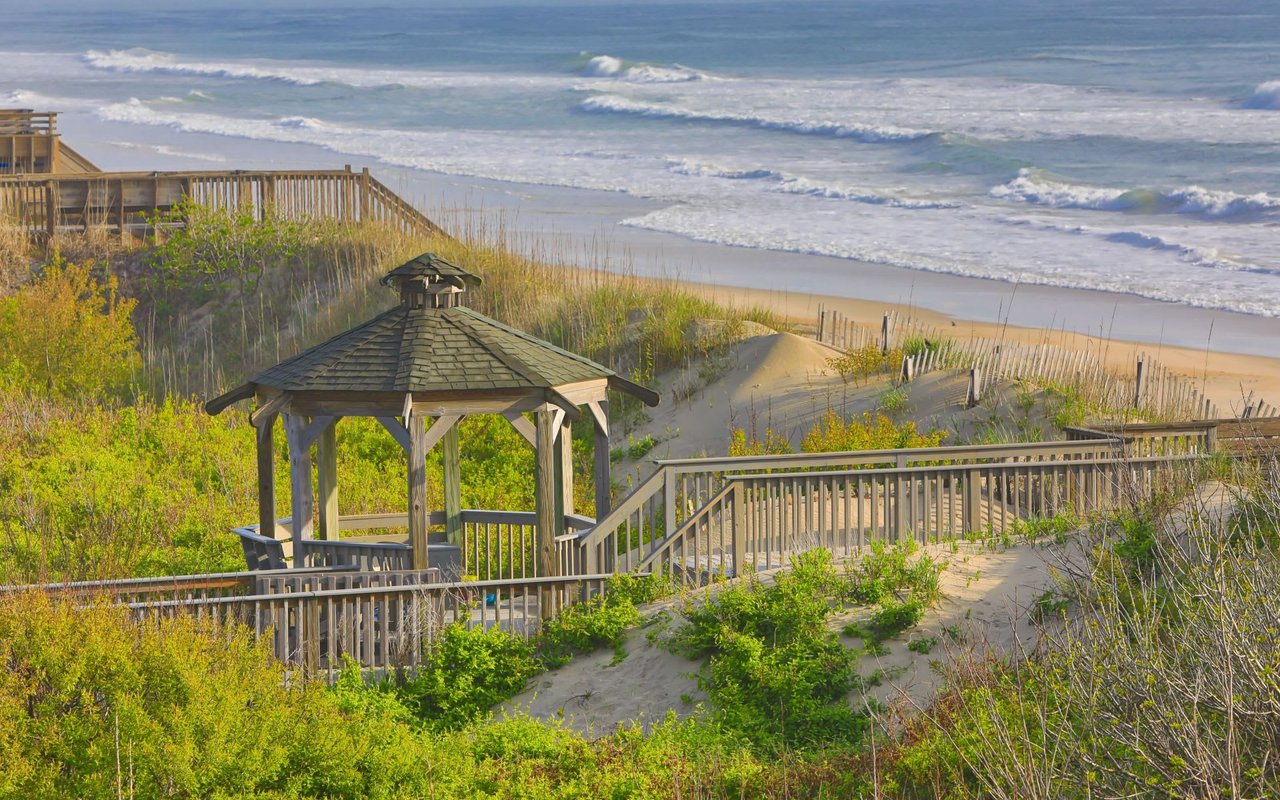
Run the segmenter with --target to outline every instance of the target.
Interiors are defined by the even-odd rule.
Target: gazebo
[[[407,452],[407,527],[411,569],[428,569],[430,521],[442,518],[448,542],[461,545],[464,519],[460,492],[459,424],[467,415],[494,414],[504,417],[535,448],[536,556],[538,573],[552,576],[559,570],[556,542],[573,512],[571,426],[587,413],[594,427],[594,479],[597,516],[607,513],[610,503],[608,389],[625,392],[654,407],[659,395],[620,376],[608,368],[481,315],[461,303],[468,288],[480,284],[478,277],[428,252],[396,268],[380,280],[398,291],[399,306],[259,373],[240,386],[205,403],[206,412],[214,416],[239,400],[257,400],[249,419],[256,430],[259,516],[257,536],[291,540],[294,566],[302,566],[307,548],[338,539],[344,520],[340,517],[335,428],[344,417],[374,417]],[[292,514],[286,525],[276,519],[273,428],[282,416],[288,446]],[[435,446],[442,447],[444,514],[428,510],[426,455]],[[312,464],[318,472],[319,498],[313,496]],[[318,531],[313,517],[318,504]]]

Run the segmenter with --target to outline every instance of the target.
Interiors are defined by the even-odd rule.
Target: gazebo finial
[[[394,269],[380,280],[381,285],[392,285],[399,291],[402,305],[410,309],[433,308],[448,308],[460,305],[460,295],[471,285],[479,285],[482,279],[432,253],[425,253]]]

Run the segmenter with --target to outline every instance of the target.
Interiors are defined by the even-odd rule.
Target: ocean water
[[[1280,318],[1280,5],[1273,0],[844,0],[831,2],[481,6],[449,9],[13,12],[0,29],[0,103],[61,111],[69,125],[108,123],[125,145],[133,131],[154,150],[217,168],[248,142],[323,146],[342,160],[511,182],[623,192],[653,202],[624,225],[741,247],[821,254],[926,271],[1125,293],[1202,307]]]

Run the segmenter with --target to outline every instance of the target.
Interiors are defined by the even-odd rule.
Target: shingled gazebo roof
[[[263,389],[290,392],[385,395],[410,393],[417,399],[437,394],[482,396],[507,391],[544,390],[558,406],[556,387],[605,378],[610,388],[633,394],[652,406],[658,399],[654,393],[618,376],[613,370],[514,329],[457,303],[465,288],[480,284],[480,278],[432,254],[425,254],[389,272],[380,282],[400,289],[401,305],[251,377],[247,383],[205,404],[208,413],[217,414],[232,402],[253,396]]]

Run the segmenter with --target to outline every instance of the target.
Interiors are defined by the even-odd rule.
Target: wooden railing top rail
[[[795,466],[815,466],[848,464],[902,462],[908,463],[923,461],[1013,458],[1028,456],[1046,456],[1071,455],[1096,449],[1099,445],[1094,441],[1057,441],[1019,444],[1000,444],[949,446],[834,452],[658,460],[657,464],[680,473],[696,471],[707,472],[722,472],[731,468],[774,469]]]
[[[1269,437],[1280,436],[1280,417],[1272,417],[1268,418],[1249,418],[1241,420],[1233,420],[1218,422],[1218,439]]]
[[[1030,469],[1075,468],[1132,464],[1143,464],[1199,460],[1203,458],[1202,454],[1172,455],[1086,459],[1057,462],[1023,462],[935,465],[911,467],[893,467],[865,470],[838,470],[818,472],[777,472],[764,474],[754,473],[732,474],[724,476],[727,482],[767,482],[771,480],[789,480],[798,477],[826,478],[835,477],[872,477],[900,475],[921,475],[972,470],[1005,471],[1013,472]]]
[[[462,581],[395,586],[364,587],[349,589],[320,590],[271,594],[205,598],[190,600],[170,600],[137,602],[125,604],[129,609],[154,609],[182,607],[241,605],[258,603],[293,602],[310,599],[347,598],[376,595],[383,596],[396,594],[439,593],[458,591],[478,591],[519,587],[546,587],[592,581],[604,582],[613,577],[612,573],[583,575],[555,576],[506,580]]]
[[[82,581],[55,583],[15,585],[0,585],[0,594],[28,591],[67,592],[96,592],[121,593],[145,590],[163,591],[178,588],[198,589],[205,588],[226,588],[240,585],[251,586],[256,578],[276,576],[294,576],[302,574],[352,571],[356,567],[343,565],[305,568],[291,568],[272,570],[118,579],[99,581]]]
[[[72,181],[88,181],[169,178],[215,179],[238,178],[254,179],[265,178],[301,178],[346,176],[358,179],[362,174],[343,169],[309,169],[305,170],[224,170],[164,171],[119,171],[78,174],[32,175],[3,176],[0,180],[11,182],[42,183]]]

